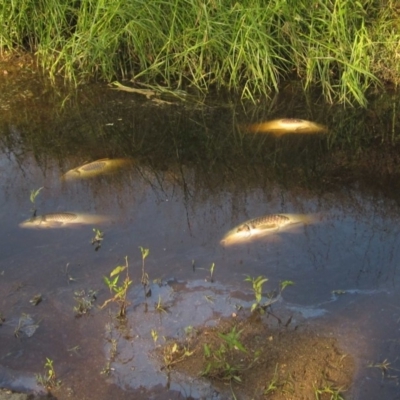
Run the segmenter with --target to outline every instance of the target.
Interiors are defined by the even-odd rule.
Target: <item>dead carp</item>
[[[56,212],[36,216],[28,219],[20,223],[19,226],[23,228],[61,228],[68,227],[76,225],[86,225],[90,224],[93,225],[103,223],[108,221],[109,217],[104,216],[100,215],[69,212]]]
[[[262,237],[276,232],[279,230],[292,228],[301,223],[306,224],[313,222],[315,219],[312,215],[292,214],[271,214],[263,216],[257,218],[251,219],[237,226],[225,234],[220,243],[223,245],[229,245],[251,240],[258,237]]]
[[[104,158],[91,162],[87,163],[75,168],[68,171],[60,178],[63,180],[68,180],[85,179],[90,178],[101,175],[113,173],[122,168],[127,166],[132,163],[132,160],[123,158],[115,159]]]
[[[307,134],[316,133],[327,132],[327,127],[314,122],[301,119],[293,119],[288,118],[282,119],[273,120],[261,123],[252,124],[245,127],[246,130],[253,133],[268,132],[274,134],[278,136],[288,133],[292,133]]]

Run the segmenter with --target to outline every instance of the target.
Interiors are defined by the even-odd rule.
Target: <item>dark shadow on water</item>
[[[145,265],[150,280],[181,280],[190,285],[209,278],[211,265],[215,264],[213,278],[221,293],[220,311],[215,303],[213,312],[231,312],[232,292],[239,291],[251,295],[251,288],[244,281],[245,275],[269,277],[268,290],[274,290],[282,280],[293,280],[296,284],[285,292],[282,301],[304,316],[305,324],[332,329],[359,364],[359,372],[368,362],[377,363],[389,359],[393,374],[400,366],[393,352],[397,351],[397,339],[390,332],[397,331],[399,291],[399,134],[398,97],[378,95],[372,98],[369,109],[348,109],[321,104],[316,96],[287,89],[270,101],[257,105],[213,101],[203,106],[181,103],[161,107],[127,93],[118,92],[101,85],[84,87],[66,99],[67,93],[56,93],[43,82],[34,79],[11,83],[0,77],[3,116],[0,122],[0,218],[0,315],[6,320],[0,328],[0,363],[5,372],[0,377],[11,385],[10,371],[42,373],[46,356],[52,359],[66,390],[58,398],[66,398],[68,391],[83,394],[89,399],[107,399],[117,392],[120,398],[143,398],[167,396],[165,374],[155,369],[146,370],[148,351],[154,347],[150,329],[160,329],[159,335],[174,335],[167,329],[184,329],[179,314],[187,312],[193,323],[204,324],[209,307],[186,288],[162,286],[159,294],[166,302],[171,296],[171,312],[161,325],[162,315],[142,314],[141,261],[139,246],[151,249]],[[282,229],[267,238],[224,248],[219,243],[224,234],[233,227],[249,219],[272,213],[319,214],[318,221],[291,232]],[[128,312],[128,333],[116,332],[114,309],[97,309],[110,295],[102,279],[123,262],[126,255],[129,259],[134,288],[130,293]],[[34,204],[39,214],[70,211],[109,215],[112,220],[105,225],[55,229],[20,229],[18,224],[31,216],[30,192],[43,186]],[[329,133],[310,135],[289,134],[278,137],[267,134],[250,134],[241,128],[246,124],[287,117],[311,120],[329,126]],[[74,182],[61,182],[60,175],[86,162],[108,157],[130,158],[134,164],[112,175]],[[392,379],[382,381],[371,372],[379,369],[367,369],[369,379],[356,377],[354,391],[356,399],[375,399],[381,385],[389,397],[395,390]],[[75,318],[76,293],[95,290],[98,299],[87,315]],[[30,314],[40,325],[33,336],[17,338],[13,334],[21,314]],[[114,339],[117,344],[117,352],[124,362],[111,361],[109,375],[102,374]],[[91,244],[94,227],[105,232],[98,252]],[[214,389],[208,384],[192,390],[192,397],[210,396]],[[179,380],[169,382],[171,396],[186,396]],[[40,292],[44,301],[33,307],[28,301]],[[361,343],[355,344],[361,326],[365,331]],[[149,308],[158,300],[155,285]],[[332,301],[332,291],[346,292]],[[133,358],[132,346],[141,353]]]

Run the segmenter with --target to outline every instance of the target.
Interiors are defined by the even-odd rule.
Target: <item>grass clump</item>
[[[400,82],[399,51],[399,11],[395,0],[358,2],[350,0],[322,1],[312,0],[266,2],[261,0],[246,0],[234,3],[223,0],[196,1],[192,0],[154,1],[133,0],[129,2],[122,0],[84,0],[77,2],[66,0],[43,0],[39,2],[21,0],[17,2],[5,2],[0,9],[0,50],[24,49],[35,53],[39,64],[54,78],[58,74],[75,83],[94,77],[109,80],[119,77],[150,82],[159,82],[169,87],[180,87],[189,84],[202,91],[215,87],[238,91],[244,97],[252,98],[278,88],[281,81],[296,76],[301,79],[305,88],[318,83],[327,101],[354,102],[365,105],[365,92],[372,85],[376,85],[379,78]],[[388,65],[381,60],[392,60]]]
[[[45,372],[43,375],[41,374],[36,375],[36,378],[37,382],[45,388],[50,389],[55,388],[61,385],[61,381],[57,379],[56,373],[53,364],[54,361],[51,359],[46,357],[46,362],[44,366]]]
[[[118,266],[110,273],[110,277],[104,277],[104,281],[108,288],[109,288],[110,292],[114,294],[112,298],[106,300],[100,308],[104,308],[108,304],[111,302],[115,302],[119,305],[118,318],[126,318],[126,309],[129,303],[127,297],[128,290],[132,283],[132,281],[129,276],[129,270],[128,259],[126,255],[125,260],[125,266]],[[120,274],[125,271],[125,278],[121,284],[117,283],[119,282]]]

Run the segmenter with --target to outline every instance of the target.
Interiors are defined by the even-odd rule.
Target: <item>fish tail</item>
[[[281,214],[287,216],[292,221],[295,223],[297,222],[301,223],[306,224],[306,225],[315,223],[319,221],[319,219],[318,214]]]

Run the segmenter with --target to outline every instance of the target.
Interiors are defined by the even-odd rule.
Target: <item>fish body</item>
[[[129,165],[131,162],[131,160],[122,158],[116,159],[112,159],[107,158],[94,161],[75,168],[68,171],[63,175],[62,175],[61,179],[66,180],[73,180],[90,178],[101,175],[112,173],[125,166]]]
[[[237,226],[225,234],[221,241],[221,245],[228,245],[252,240],[252,239],[274,233],[281,229],[289,229],[300,223],[306,224],[311,222],[315,219],[311,215],[293,214],[271,214],[251,219]]]
[[[281,135],[287,133],[295,133],[306,134],[326,132],[327,131],[327,127],[314,122],[301,119],[294,119],[287,118],[281,119],[273,120],[261,123],[251,124],[245,128],[250,132],[258,133],[259,132],[268,132],[272,133],[276,135]]]
[[[76,225],[99,224],[107,221],[110,219],[108,217],[99,215],[92,214],[88,214],[69,212],[57,212],[55,213],[50,213],[36,216],[26,220],[19,224],[20,227],[25,228],[62,228]]]

